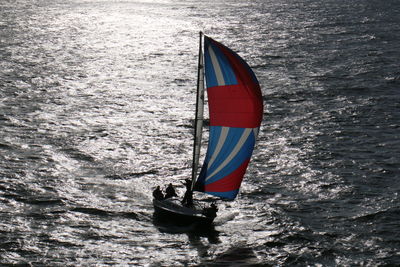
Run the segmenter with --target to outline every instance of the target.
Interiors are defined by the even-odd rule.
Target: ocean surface
[[[0,266],[400,266],[400,2],[396,0],[268,0],[183,1],[167,0],[2,0],[0,4]],[[264,99],[264,116],[256,149],[237,201],[219,203],[220,211],[212,229],[200,232],[195,229],[162,225],[154,222],[151,192],[155,186],[173,183],[181,195],[184,191],[181,181],[190,176],[199,30],[238,52],[252,66],[261,83]]]

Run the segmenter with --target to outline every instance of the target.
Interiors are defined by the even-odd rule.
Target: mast
[[[204,101],[204,69],[202,45],[203,34],[200,30],[199,37],[199,46],[198,69],[197,83],[196,104],[196,109],[194,127],[194,138],[193,151],[192,174],[192,183],[191,187],[192,191],[196,181],[197,173],[199,162],[201,142],[203,121]]]

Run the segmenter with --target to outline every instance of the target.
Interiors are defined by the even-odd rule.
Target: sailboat
[[[254,73],[247,63],[236,53],[227,47],[200,32],[196,104],[193,151],[192,172],[191,178],[186,181],[187,191],[183,202],[176,198],[158,199],[154,198],[153,203],[155,210],[155,214],[182,223],[190,223],[211,224],[216,216],[215,205],[211,209],[192,202],[193,191],[202,192],[226,200],[235,200],[252,155],[262,118],[263,112],[263,101],[259,83]],[[204,79],[206,83],[209,112],[209,135],[208,146],[203,164],[198,174],[203,127],[204,95]]]

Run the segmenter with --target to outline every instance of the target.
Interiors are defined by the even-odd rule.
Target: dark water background
[[[400,138],[400,2],[396,0],[338,0],[204,1],[2,0],[0,4],[0,265],[67,266],[251,266],[400,266]],[[190,163],[199,29],[240,53],[254,69],[262,85],[265,103],[264,120],[257,147],[238,200],[221,206],[214,230],[201,233],[154,224],[150,194],[154,185],[172,182],[176,184],[190,175]]]

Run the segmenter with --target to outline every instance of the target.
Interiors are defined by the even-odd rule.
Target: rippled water
[[[234,264],[245,266],[306,266],[372,266],[400,264],[399,168],[400,82],[400,4],[396,1],[293,0],[251,1],[138,1],[76,0],[60,1],[2,0],[0,7],[0,264],[30,264],[36,266],[130,265],[135,266],[230,266]],[[198,36],[199,29],[240,53],[253,67],[261,83],[265,101],[264,121],[252,163],[237,201],[222,204],[213,229],[204,232],[161,225],[154,221],[150,193],[155,185],[172,182],[176,184],[190,175],[190,165],[194,108]]]

